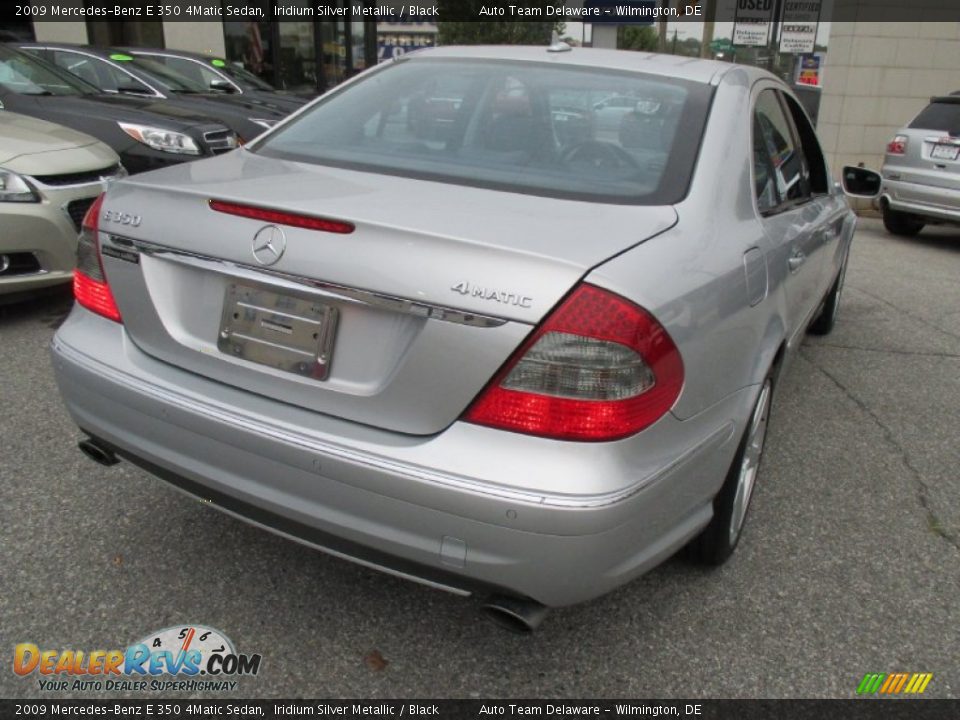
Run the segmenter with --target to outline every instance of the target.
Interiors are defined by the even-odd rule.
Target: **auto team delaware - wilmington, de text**
[[[186,19],[217,18],[225,17],[266,18],[265,8],[259,6],[226,3],[219,6],[179,4],[147,4],[136,6],[103,4],[79,7],[51,4],[15,5],[16,15],[57,18],[88,17],[112,18],[145,17],[157,19],[182,17]],[[499,17],[519,19],[537,17],[553,17],[573,19],[601,19],[609,17],[659,18],[672,17],[697,18],[702,16],[701,4],[690,4],[683,7],[667,7],[629,4],[610,6],[568,7],[564,5],[546,5],[540,8],[510,4],[481,6],[477,13],[477,18]],[[373,18],[385,20],[399,20],[439,18],[438,8],[433,5],[378,5],[370,6],[357,2],[350,5],[320,4],[309,6],[277,4],[273,6],[274,17],[357,18]]]

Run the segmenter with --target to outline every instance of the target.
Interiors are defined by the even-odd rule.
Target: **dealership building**
[[[243,0],[246,7],[259,9],[262,17],[253,19],[229,19],[224,11],[225,5],[217,0],[201,0],[200,7],[209,8],[213,14],[193,23],[183,17],[166,20],[62,21],[26,20],[16,23],[4,23],[4,29],[28,40],[118,46],[160,47],[201,52],[239,63],[277,88],[298,91],[323,91],[378,62],[377,23],[374,19],[350,20],[350,6],[361,4],[373,10],[374,0],[329,0],[330,8],[344,10],[343,19],[321,19],[314,14],[303,19],[276,16],[277,8],[272,0]],[[82,0],[58,0],[57,6],[82,8],[91,5]],[[291,3],[310,9],[312,3]]]
[[[888,139],[922,109],[930,97],[960,90],[960,24],[957,20],[956,0],[910,0],[910,21],[905,22],[905,3],[893,3],[884,16],[874,0],[824,0],[821,21],[830,20],[828,46],[820,72],[819,134],[833,171],[847,163],[879,168]],[[227,4],[214,0],[205,0],[204,6],[219,12],[222,19],[191,23],[181,20],[79,21],[21,21],[3,26],[26,39],[122,46],[153,46],[204,52],[239,63],[280,89],[323,91],[383,59],[435,44],[437,28],[434,23],[414,22],[379,23],[374,19],[328,19],[320,17],[278,17],[273,0],[246,0],[245,6],[261,8],[262,19],[228,19],[223,11]],[[593,45],[615,48],[617,34],[615,25],[593,25]],[[330,0],[331,7],[345,9],[360,3],[372,10],[384,3],[373,0]],[[60,7],[86,8],[85,0],[59,0]],[[583,0],[565,0],[570,7],[583,6]],[[315,6],[306,1],[290,5]]]

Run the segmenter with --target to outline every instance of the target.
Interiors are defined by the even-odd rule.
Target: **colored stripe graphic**
[[[919,694],[924,692],[932,677],[932,673],[918,673],[913,675],[910,682],[904,692],[915,694]]]
[[[902,693],[909,694],[922,694],[933,677],[932,673],[866,673],[856,689],[856,694],[898,694]]]
[[[877,692],[886,676],[884,673],[867,673],[864,677],[857,689],[857,694],[873,694]]]

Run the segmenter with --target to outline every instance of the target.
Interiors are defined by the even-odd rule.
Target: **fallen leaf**
[[[118,567],[122,566],[123,562],[123,556],[118,554],[112,559],[112,563],[116,566]]]
[[[364,656],[364,664],[371,670],[377,672],[383,671],[389,663],[383,656],[379,650],[375,649]]]

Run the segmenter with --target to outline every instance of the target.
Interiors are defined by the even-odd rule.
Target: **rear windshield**
[[[712,93],[708,85],[643,74],[504,61],[484,62],[419,58],[399,62],[333,94],[256,145],[254,151],[267,156],[354,169],[558,197],[632,204],[672,204],[686,195]]]
[[[960,136],[960,96],[955,101],[949,102],[934,102],[929,105],[910,123],[909,127],[911,128],[941,131]]]

